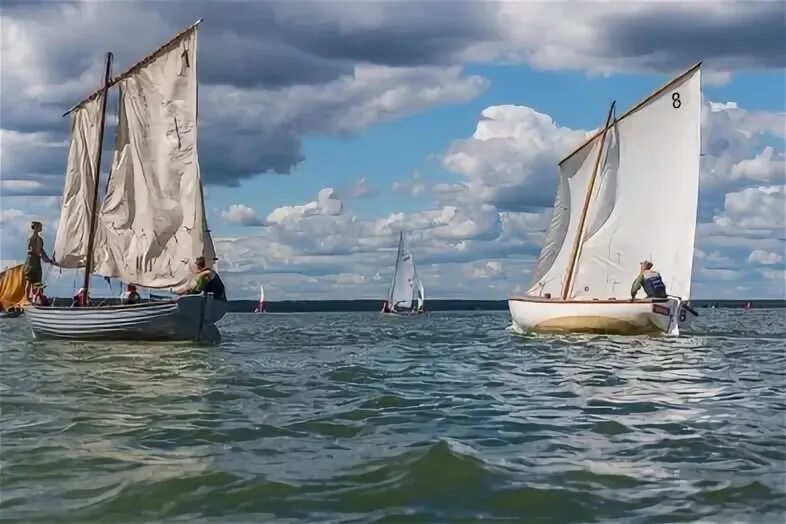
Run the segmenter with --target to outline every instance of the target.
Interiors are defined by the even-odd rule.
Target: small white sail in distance
[[[424,297],[423,286],[417,274],[413,256],[409,249],[405,234],[401,231],[394,275],[388,295],[388,306],[393,311],[403,311],[418,310],[422,308]]]
[[[262,285],[260,285],[260,296],[257,307],[254,312],[260,313],[264,312],[265,307],[264,302],[265,297],[264,293],[264,289]]]

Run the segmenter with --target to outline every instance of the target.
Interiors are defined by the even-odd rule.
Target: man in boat
[[[643,288],[648,298],[667,298],[666,287],[662,279],[660,274],[652,269],[653,265],[651,261],[645,260],[640,263],[640,272],[638,276],[634,281],[631,290],[631,300],[635,300],[638,291]]]
[[[42,269],[41,260],[51,264],[52,262],[45,252],[43,240],[40,235],[42,228],[42,223],[38,221],[32,221],[31,228],[33,232],[28,240],[26,261],[24,265],[25,285],[25,296],[29,301],[32,297],[33,286],[42,282]]]
[[[120,298],[121,304],[125,305],[136,304],[140,302],[141,298],[134,284],[128,284],[126,291],[121,294]]]
[[[196,283],[193,287],[182,290],[176,290],[175,293],[179,295],[188,294],[212,293],[215,300],[226,301],[225,287],[220,277],[216,271],[206,267],[205,257],[201,256],[195,260],[196,269],[195,274]]]

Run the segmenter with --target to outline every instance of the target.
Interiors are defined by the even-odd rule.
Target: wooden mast
[[[612,101],[601,137],[598,154],[595,163],[593,173],[590,179],[583,206],[572,250],[565,282],[564,281],[561,295],[563,300],[567,300],[572,289],[573,281],[573,277],[580,248],[585,230],[587,214],[596,179],[603,153],[605,138],[610,125],[616,102]]]
[[[112,53],[108,52],[106,58],[106,64],[103,85],[99,93],[103,92],[98,141],[98,148],[94,170],[94,189],[91,207],[90,221],[86,261],[83,286],[85,295],[87,298],[89,289],[90,277],[92,270],[92,263],[97,221],[97,210],[103,143],[104,135],[106,111],[111,78]]]

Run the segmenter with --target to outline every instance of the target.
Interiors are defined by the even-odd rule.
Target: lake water
[[[25,319],[0,320],[2,405],[0,415],[0,520],[30,523],[245,522],[535,522],[785,522],[786,317],[783,310],[704,310],[691,335],[679,338],[575,336],[521,337],[507,331],[508,313],[436,313],[414,319],[381,318],[376,314],[228,315],[220,326],[225,336],[220,346],[58,343],[33,341]]]

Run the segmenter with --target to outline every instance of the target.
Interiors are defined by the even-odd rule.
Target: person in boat
[[[225,287],[219,275],[212,269],[206,267],[205,257],[201,256],[195,260],[196,269],[195,270],[195,277],[196,283],[193,287],[182,290],[175,291],[178,295],[191,294],[212,293],[215,300],[226,301]]]
[[[71,307],[85,307],[89,305],[89,299],[88,294],[84,287],[81,287],[73,297]]]
[[[121,304],[126,305],[136,304],[141,301],[141,297],[137,291],[135,284],[128,284],[125,292],[120,295]]]
[[[38,284],[33,286],[33,293],[31,302],[36,306],[45,307],[50,306],[50,300],[45,296],[43,292],[44,286]]]
[[[384,301],[383,301],[381,313],[386,313],[390,312],[390,310],[389,305],[387,300],[386,300]]]
[[[667,298],[666,287],[660,274],[652,269],[653,265],[651,261],[645,260],[640,263],[640,272],[638,276],[634,281],[631,290],[631,300],[635,300],[638,291],[643,288],[648,298]]]
[[[32,233],[28,240],[27,250],[27,254],[24,266],[25,286],[25,296],[29,301],[32,297],[33,285],[42,283],[42,271],[41,260],[51,264],[52,262],[44,250],[44,244],[40,234],[43,228],[41,222],[37,221],[32,221],[31,225]]]

